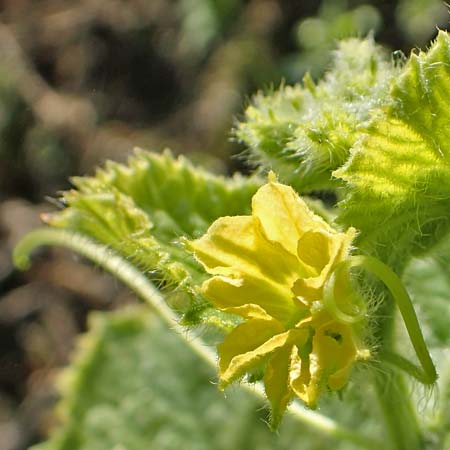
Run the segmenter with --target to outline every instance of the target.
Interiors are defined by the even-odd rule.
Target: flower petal
[[[270,359],[265,370],[264,383],[266,395],[271,405],[271,416],[270,425],[273,430],[277,429],[284,413],[291,399],[293,394],[289,384],[289,376],[291,360],[292,346],[285,346],[277,351]]]
[[[336,243],[335,235],[319,230],[309,230],[302,235],[297,244],[297,252],[300,259],[314,270],[316,275],[320,274],[323,269],[329,262],[332,251],[332,247],[337,245],[340,246],[340,242]]]
[[[291,357],[290,386],[295,395],[305,402],[306,405],[311,408],[315,408],[317,403],[317,393],[310,389],[308,389],[310,384],[311,378],[309,353],[310,351],[311,341],[308,341],[308,345],[309,349],[302,348],[304,354],[300,356],[297,347],[293,347],[293,352]]]
[[[260,188],[254,196],[252,200],[252,206],[253,216],[257,217],[260,221],[267,237],[272,241],[280,243],[290,254],[297,256],[297,245],[298,241],[307,230],[323,230],[331,232],[331,227],[321,218],[313,213],[306,204],[291,187],[275,182],[271,181]]]
[[[266,281],[284,284],[293,282],[295,278],[299,276],[299,266],[297,257],[287,253],[277,242],[270,242],[263,234],[260,222],[251,216],[221,217],[213,223],[204,236],[187,244],[194,252],[196,257],[203,265],[208,273],[215,275],[222,275],[237,278],[249,276],[259,278]]]
[[[246,359],[242,357],[258,348],[275,335],[278,335],[284,331],[282,327],[276,320],[255,319],[251,319],[239,325],[228,334],[223,342],[218,345],[220,381],[222,387],[224,387],[244,374],[246,370],[252,367],[252,364],[248,364],[251,358]],[[241,365],[231,362],[241,355]]]
[[[295,295],[301,298],[308,303],[321,299],[323,287],[330,274],[339,262],[343,260],[349,253],[352,241],[356,233],[354,228],[349,228],[346,233],[328,233],[313,231],[304,234],[298,243],[298,252],[299,258],[319,272],[316,276],[305,278],[300,278],[295,281],[292,290]]]
[[[271,320],[272,318],[264,309],[259,306],[255,304],[246,304],[242,306],[233,307],[225,308],[221,309],[226,312],[238,315],[246,319],[254,319],[252,318],[260,319]]]
[[[293,299],[292,293],[289,287],[272,283],[249,277],[237,279],[221,276],[215,276],[203,283],[202,288],[202,293],[219,309],[229,311],[230,308],[241,307],[251,304],[255,304],[264,310],[267,314],[283,323],[288,321],[296,309]],[[238,315],[240,310],[235,310]]]
[[[291,372],[291,387],[295,394],[312,408],[316,407],[318,397],[321,391],[326,387],[335,391],[340,390],[347,382],[354,362],[357,356],[357,349],[355,344],[350,326],[337,322],[328,322],[317,329],[312,341],[312,350],[307,359],[303,358],[299,359],[297,364],[293,364],[293,368]]]
[[[252,319],[242,324],[237,326],[225,339],[223,343],[218,346],[219,359],[220,379],[219,387],[223,389],[229,384],[235,380],[241,378],[250,368],[256,368],[266,361],[270,356],[283,347],[290,344],[303,341],[306,335],[304,330],[293,329],[286,332],[282,332],[283,329],[277,321],[270,321],[258,319]]]
[[[316,355],[319,369],[325,374],[328,387],[332,390],[338,390],[342,388],[348,380],[352,367],[357,355],[357,350],[352,333],[351,326],[337,322],[331,324],[327,324],[318,329],[313,339],[313,347],[312,354]]]

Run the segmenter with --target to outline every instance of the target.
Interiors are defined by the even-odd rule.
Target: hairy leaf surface
[[[63,199],[68,207],[61,212],[45,217],[50,225],[80,232],[114,249],[169,288],[176,285],[189,296],[188,303],[183,310],[189,322],[215,321],[211,310],[206,314],[207,301],[198,293],[197,288],[204,277],[204,271],[185,249],[179,239],[183,237],[192,238],[203,234],[211,223],[219,216],[249,213],[252,196],[260,184],[258,179],[241,177],[227,178],[213,175],[204,170],[195,167],[186,159],[182,157],[175,159],[167,152],[161,155],[138,150],[126,165],[108,162],[105,169],[99,169],[94,177],[81,177],[72,179],[76,189],[63,193]]]
[[[355,226],[360,232],[360,245],[370,252],[377,255],[394,267],[400,267],[406,263],[409,255],[423,253],[442,238],[449,230],[450,208],[450,40],[448,33],[441,32],[427,53],[413,54],[402,74],[395,83],[391,93],[393,103],[375,118],[365,137],[355,148],[349,163],[334,173],[337,177],[347,182],[347,195],[341,205],[342,210],[339,219],[341,223]]]
[[[279,90],[265,94],[259,93],[245,112],[245,120],[238,125],[236,134],[249,148],[249,155],[264,167],[278,172],[282,181],[289,183],[300,192],[308,192],[312,190],[333,188],[338,184],[336,179],[332,179],[331,172],[342,165],[347,159],[351,148],[369,123],[370,115],[373,110],[387,103],[390,83],[397,70],[395,66],[387,60],[381,48],[369,38],[364,40],[352,39],[341,42],[335,54],[332,66],[325,78],[316,85],[307,77],[304,81],[304,86],[281,86]]]
[[[270,432],[264,421],[266,414],[251,395],[238,391],[229,393],[226,398],[212,383],[216,376],[208,366],[192,353],[186,343],[144,310],[138,309],[106,314],[97,312],[91,319],[91,331],[79,341],[77,356],[71,367],[63,372],[60,383],[62,398],[58,411],[62,423],[47,443],[38,446],[36,450],[178,450],[182,449],[209,450],[259,449],[264,450],[303,449],[307,442],[308,449],[339,448],[338,444],[318,435],[313,435],[297,423],[287,420],[278,435]],[[353,448],[344,442],[343,449]]]

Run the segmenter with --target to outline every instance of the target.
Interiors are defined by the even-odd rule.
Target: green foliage
[[[73,182],[77,189],[65,192],[62,197],[68,207],[61,212],[44,217],[50,225],[82,233],[112,248],[135,263],[139,268],[169,288],[177,286],[188,295],[188,304],[183,306],[178,297],[178,306],[182,308],[187,321],[191,323],[201,321],[201,314],[205,321],[214,322],[221,314],[205,310],[209,303],[196,291],[203,276],[203,270],[184,248],[180,238],[187,237],[192,238],[202,234],[217,217],[229,214],[246,214],[249,210],[251,197],[261,183],[255,178],[236,177],[229,179],[213,175],[192,165],[183,157],[175,159],[167,152],[162,155],[136,150],[136,155],[130,158],[127,166],[108,161],[105,169],[99,169],[94,177],[73,178]]]
[[[307,77],[303,87],[282,87],[279,91],[265,96],[260,94],[246,112],[246,122],[240,124],[236,134],[250,146],[250,151],[263,166],[272,168],[299,191],[340,187],[336,192],[342,199],[337,219],[344,227],[353,226],[360,232],[356,245],[361,253],[375,255],[400,274],[413,255],[427,254],[447,234],[450,208],[449,171],[450,142],[448,105],[449,99],[450,37],[441,31],[429,51],[413,55],[403,68],[382,58],[377,48],[372,50],[384,65],[382,70],[373,70],[379,66],[366,50],[371,41],[348,41],[342,45],[330,73],[315,87]],[[449,286],[438,263],[418,261],[411,267],[406,279],[413,295],[420,306],[422,322],[428,331],[427,341],[435,346],[435,352],[442,358],[442,349],[448,342],[449,298],[447,294]],[[391,339],[393,312],[389,301],[383,301],[382,318],[378,320],[373,330],[381,350],[407,347],[402,335],[397,331]],[[392,419],[392,437],[401,449],[402,440],[414,427],[413,409],[405,402],[405,417]],[[446,425],[444,418],[448,400],[444,394],[439,413],[423,424],[434,422],[436,442],[444,439],[442,432]],[[391,390],[383,405],[389,409],[395,393]],[[381,377],[380,388],[386,391],[386,379]],[[445,380],[442,385],[443,393],[449,390]],[[384,299],[384,293],[375,287],[375,292]],[[419,442],[421,432],[416,430]]]
[[[448,5],[443,0],[400,0],[397,7],[396,14],[396,19],[400,28],[406,35],[410,41],[417,45],[421,46],[431,38],[435,31],[435,26],[440,26],[445,27],[448,22]]]
[[[353,447],[346,442],[334,443],[301,427],[287,418],[278,435],[270,433],[264,422],[267,413],[259,409],[256,400],[242,392],[232,390],[225,398],[211,382],[216,376],[206,364],[193,354],[186,343],[147,311],[139,308],[111,313],[96,313],[90,318],[90,332],[80,339],[75,359],[70,367],[63,372],[59,382],[62,399],[57,409],[61,423],[46,443],[38,446],[36,450],[108,450],[114,448],[137,450],[219,449],[254,448],[272,450],[291,448],[313,450],[332,448],[349,450]],[[366,387],[367,375],[363,370],[345,392],[345,407],[338,398],[330,398],[321,409],[351,424],[360,423],[375,412],[372,396]],[[440,442],[446,439],[444,432],[450,395],[448,395],[448,367],[441,367],[444,378],[441,384],[441,401],[437,409],[428,400],[424,422],[434,439]],[[415,298],[419,299],[424,274],[428,274],[422,263],[413,265],[408,271],[408,286]],[[422,301],[433,305],[437,296],[432,294]],[[376,423],[369,421],[363,425],[373,432]],[[443,272],[434,272],[433,280],[439,282]],[[297,439],[299,432],[303,439]]]
[[[447,258],[443,259],[438,256],[415,260],[408,267],[404,276],[404,280],[409,289],[413,294],[413,300],[420,313],[422,325],[427,332],[428,341],[435,347],[446,347],[450,339],[450,277],[448,273],[447,265],[449,259],[447,254]],[[440,265],[446,260],[444,268]]]
[[[446,242],[433,252],[430,256],[420,259],[414,259],[405,270],[404,278],[405,284],[412,295],[426,339],[429,344],[440,375],[436,391],[432,394],[433,398],[424,403],[425,408],[421,413],[428,430],[431,440],[437,444],[432,448],[441,449],[447,449],[450,442],[450,418],[448,414],[450,407],[450,356],[448,345],[450,338],[450,271],[449,267],[450,259],[450,246],[447,239]],[[415,392],[418,402],[424,402],[423,394],[420,390]]]
[[[441,32],[428,52],[413,55],[403,68],[388,60],[371,39],[344,41],[335,53],[333,66],[324,79],[316,85],[306,76],[303,86],[281,86],[280,90],[256,96],[235,134],[249,146],[248,155],[266,170],[271,169],[300,192],[329,189],[342,198],[337,221],[345,227],[354,226],[359,234],[354,246],[364,255],[375,255],[400,274],[414,255],[426,254],[447,235],[450,221],[450,114],[450,36]],[[141,313],[121,313],[97,319],[73,368],[67,372],[62,407],[63,427],[43,449],[57,450],[170,448],[292,448],[282,440],[298,434],[288,424],[279,440],[266,435],[251,412],[255,405],[244,396],[229,406],[213,389],[204,388],[212,375],[157,322]],[[206,275],[184,246],[184,240],[200,237],[217,217],[248,214],[252,196],[262,182],[257,178],[226,178],[212,175],[168,154],[159,155],[138,151],[126,166],[110,162],[93,177],[73,179],[76,189],[63,194],[68,208],[46,218],[49,225],[79,232],[110,248],[139,267],[146,275],[172,290],[172,302],[184,312],[185,324],[212,323],[227,329],[234,320],[212,308],[198,290]],[[443,374],[441,403],[436,413],[428,411],[419,428],[400,370],[411,371],[409,360],[394,352],[407,347],[400,330],[395,329],[393,306],[386,298],[385,291],[361,275],[361,284],[370,285],[383,303],[377,323],[369,330],[378,348],[380,374],[376,378],[375,389],[391,433],[392,447],[399,449],[419,448],[425,438],[445,446],[449,395],[445,347],[448,341],[450,275],[448,249],[436,259],[415,260],[404,276],[419,311],[428,341],[441,362],[437,365]],[[355,373],[356,387],[348,385],[345,406],[329,397],[321,408],[343,421],[354,425],[358,413],[362,421],[374,415],[367,382]],[[322,442],[310,442],[304,432],[299,447],[323,448]],[[414,343],[413,334],[422,336],[417,320],[410,340]],[[427,346],[421,341],[420,352],[428,356]],[[373,360],[366,365],[375,373]]]
[[[392,101],[390,106],[379,113],[367,131],[366,136],[356,147],[349,162],[334,175],[348,183],[345,199],[341,203],[342,211],[338,220],[345,225],[354,225],[360,232],[359,245],[364,251],[375,254],[395,268],[402,268],[410,255],[423,253],[441,239],[448,231],[450,215],[450,133],[448,125],[450,117],[448,106],[450,99],[449,89],[450,77],[450,36],[442,31],[428,52],[412,55],[402,74],[395,82],[391,92]]]
[[[107,314],[97,313],[91,317],[90,330],[79,342],[76,357],[71,367],[63,372],[60,382],[62,398],[58,409],[61,425],[47,442],[36,448],[40,450],[152,450],[227,450],[246,449],[279,450],[289,448],[301,450],[307,442],[309,450],[337,447],[326,438],[314,436],[297,424],[287,420],[280,436],[270,432],[264,422],[267,413],[259,408],[256,400],[244,392],[230,392],[226,397],[210,382],[216,378],[208,366],[191,352],[187,344],[146,311],[138,309]],[[298,432],[303,437],[297,440]]]
[[[189,53],[191,57],[199,58],[204,57],[212,43],[220,37],[233,20],[235,20],[243,5],[241,0],[181,0],[179,3],[181,23],[181,34],[180,45],[183,51]]]
[[[351,148],[368,125],[371,112],[387,103],[390,83],[397,70],[371,38],[363,40],[352,39],[341,42],[334,56],[332,67],[324,79],[316,85],[307,76],[304,81],[304,86],[296,85],[292,87],[282,85],[278,91],[257,95],[245,113],[245,120],[238,125],[236,134],[249,148],[249,156],[265,168],[272,169],[280,175],[281,181],[291,184],[300,192],[332,188],[339,184],[331,176],[331,172],[341,166],[347,159]]]
[[[306,18],[300,21],[296,27],[295,36],[301,52],[290,57],[286,69],[290,79],[297,79],[309,71],[314,77],[322,75],[330,60],[329,54],[335,47],[336,41],[351,37],[364,36],[379,29],[382,21],[381,15],[377,8],[368,4],[361,4],[351,9],[348,0],[326,0],[321,2],[316,16]]]

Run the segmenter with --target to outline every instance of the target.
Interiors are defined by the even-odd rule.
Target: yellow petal
[[[317,355],[318,364],[326,375],[328,387],[332,390],[339,390],[347,383],[352,367],[357,355],[357,351],[351,327],[345,324],[335,322],[331,324],[325,325],[317,331],[313,339],[313,354]]]
[[[348,325],[336,322],[332,322],[324,325],[316,331],[313,341],[313,347],[310,355],[311,373],[311,379],[307,386],[307,390],[310,401],[314,401],[326,386],[330,389],[336,391],[342,389],[348,381],[352,367],[357,355],[357,350],[354,341],[351,329]]]
[[[234,329],[230,333],[218,347],[219,361],[219,373],[221,386],[224,387],[235,379],[243,375],[245,371],[251,368],[251,364],[244,367],[245,363],[245,358],[241,358],[242,362],[240,367],[234,360],[238,357],[245,355],[253,351],[258,348],[274,336],[284,332],[282,327],[276,320],[252,319],[239,325]]]
[[[322,295],[323,287],[330,274],[339,262],[343,260],[349,253],[351,247],[351,243],[355,236],[355,230],[351,228],[345,233],[329,233],[313,231],[307,233],[298,241],[298,257],[318,272],[316,276],[301,278],[295,281],[292,290],[295,295],[301,297],[304,302],[309,303],[321,299]]]
[[[220,383],[219,385],[222,389],[235,380],[240,378],[250,369],[259,367],[263,363],[274,353],[286,345],[304,341],[306,334],[304,330],[293,329],[286,332],[282,332],[283,329],[277,321],[270,321],[258,319],[252,319],[242,324],[237,326],[225,339],[223,343],[218,346],[220,377]]]
[[[290,363],[292,350],[292,346],[285,346],[277,351],[270,359],[265,370],[264,383],[266,395],[271,405],[271,418],[270,425],[273,430],[277,429],[283,415],[292,397],[292,391],[289,385],[289,381]]]
[[[251,304],[257,305],[274,318],[282,322],[287,322],[296,309],[289,286],[276,284],[271,282],[251,277],[237,279],[221,276],[215,276],[203,283],[202,288],[202,292],[218,309],[227,310],[231,308],[240,307]]]
[[[275,242],[270,242],[264,235],[259,221],[251,216],[221,217],[213,223],[204,236],[199,239],[187,242],[187,246],[194,251],[196,257],[209,274],[229,276],[235,278],[250,276],[275,283],[290,284],[299,276],[299,268],[298,259],[285,251],[283,247]]]
[[[259,306],[255,304],[246,304],[242,306],[222,308],[223,311],[234,314],[238,315],[246,319],[260,319],[271,320],[272,318],[264,309]]]
[[[331,231],[330,226],[321,218],[315,215],[291,187],[275,182],[271,181],[259,189],[252,199],[252,207],[253,215],[259,219],[266,235],[270,240],[280,243],[290,254],[297,256],[297,245],[298,241],[307,230],[322,230]]]
[[[311,408],[315,408],[317,403],[317,393],[312,390],[308,389],[311,380],[310,361],[308,351],[304,351],[304,355],[300,357],[298,353],[298,348],[294,346],[291,358],[290,385],[292,390],[299,398],[305,402],[305,404]]]
[[[332,294],[333,298],[332,301],[337,309],[338,310],[346,315],[362,319],[366,311],[366,304],[357,287],[355,287],[352,283],[349,270],[341,270],[334,274],[335,278],[334,280]],[[333,311],[334,307],[329,311],[333,314],[337,314]]]
[[[314,230],[306,231],[298,241],[297,252],[300,259],[314,270],[316,276],[321,273],[324,267],[329,263],[333,247],[339,246],[341,242],[337,242],[334,235],[321,230],[318,231]]]

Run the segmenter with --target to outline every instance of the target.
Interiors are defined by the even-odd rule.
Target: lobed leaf
[[[161,155],[137,150],[135,156],[130,158],[127,165],[108,162],[105,169],[99,169],[94,177],[73,178],[76,189],[63,193],[63,199],[68,207],[61,212],[45,216],[45,220],[52,226],[73,230],[86,235],[114,249],[123,256],[131,260],[143,271],[161,281],[161,286],[177,286],[178,292],[186,292],[188,302],[178,300],[179,305],[186,304],[182,307],[187,323],[209,322],[222,323],[230,322],[221,312],[205,311],[210,305],[197,290],[204,277],[204,271],[185,248],[181,241],[185,237],[193,238],[202,234],[218,216],[244,214],[249,211],[252,196],[260,184],[259,179],[241,177],[227,178],[214,175],[195,167],[184,157],[174,159],[168,151]]]
[[[360,231],[359,245],[366,251],[375,254],[393,267],[400,268],[406,264],[409,255],[424,253],[448,232],[450,215],[450,111],[448,107],[450,100],[450,36],[441,31],[428,52],[413,55],[392,88],[392,104],[378,115],[366,132],[365,138],[353,149],[351,160],[343,167],[333,174],[347,183],[345,200],[340,203],[341,211],[338,220],[347,226],[352,225]]]

